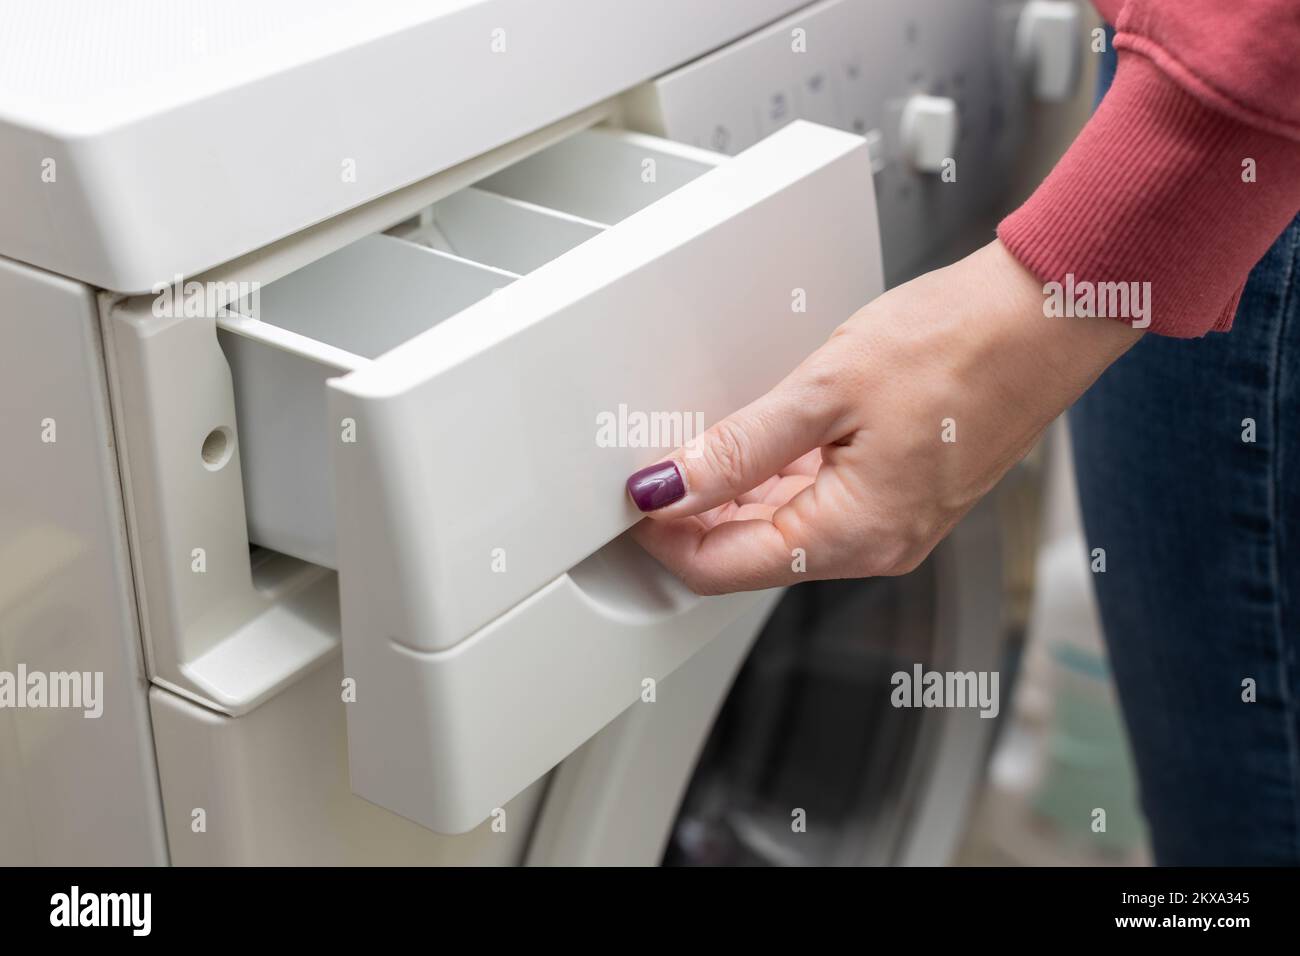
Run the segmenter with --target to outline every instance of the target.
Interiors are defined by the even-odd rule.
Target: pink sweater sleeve
[[[1174,337],[1193,337],[1230,328],[1240,292],[1250,270],[1300,209],[1300,0],[1098,0],[1100,12],[1115,24],[1119,65],[1111,90],[1069,150],[1029,200],[999,224],[998,236],[1011,253],[1041,281],[1068,283],[1149,282],[1150,330]]]

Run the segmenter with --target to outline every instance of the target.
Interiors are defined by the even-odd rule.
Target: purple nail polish
[[[638,509],[644,512],[653,511],[667,506],[683,498],[686,492],[683,477],[677,464],[671,460],[649,466],[634,473],[627,481],[627,489]]]

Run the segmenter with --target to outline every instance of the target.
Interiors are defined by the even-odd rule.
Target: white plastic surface
[[[165,862],[167,853],[146,700],[145,679],[97,314],[92,292],[78,284],[0,258],[0,558],[0,668],[14,681],[21,667],[30,675],[77,672],[96,698],[80,707],[0,707],[0,866],[54,866],[157,865]],[[26,700],[25,682],[17,692]]]
[[[646,412],[685,412],[711,423],[773,385],[882,286],[868,150],[859,137],[799,122],[697,178],[543,267],[331,385],[329,425],[355,422],[355,442],[332,441],[346,674],[357,680],[358,702],[348,708],[352,786],[358,794],[443,832],[467,830],[601,728],[641,693],[643,681],[668,675],[756,600],[754,594],[699,600],[625,539],[601,549],[640,517],[622,490],[626,475],[661,456],[667,448],[605,447],[597,440],[598,415],[625,407]],[[570,168],[535,178],[560,196],[586,169]]]
[[[623,532],[639,516],[621,488],[627,476],[673,447],[646,447],[629,435],[604,448],[599,434],[602,416],[617,416],[621,407],[646,415],[675,413],[710,424],[773,386],[881,287],[868,152],[860,137],[798,122],[393,351],[331,383],[330,427],[334,436],[353,421],[355,441],[332,440],[346,631],[353,568],[375,606],[358,620],[413,650],[447,649]]]
[[[562,214],[475,188],[467,188],[439,201],[429,212],[426,222],[389,233],[444,252],[479,262],[489,262],[512,273],[523,274],[535,269],[600,232],[604,226],[575,216]]]
[[[713,168],[725,157],[626,131],[595,128],[564,141],[483,180],[478,186],[488,191],[580,216],[590,221],[611,225],[665,196]]]
[[[336,567],[331,473],[328,462],[329,444],[340,437],[326,426],[323,406],[327,379],[355,369],[514,280],[515,275],[458,259],[399,239],[381,235],[361,240],[260,290],[260,320],[235,316],[219,319],[219,338],[236,384],[235,401],[249,532],[251,541],[326,567]]]
[[[383,631],[362,619],[345,622],[345,676],[356,681],[357,700],[346,707],[351,785],[354,793],[441,833],[465,833],[570,754],[637,700],[651,683],[667,677],[740,616],[771,599],[766,591],[703,599],[692,595],[629,539],[621,538],[600,558],[557,579],[455,647],[433,653],[417,651],[382,639]],[[612,558],[622,579],[638,582],[645,594],[639,607],[608,602],[598,586]],[[374,589],[377,580],[356,582],[356,590]]]
[[[887,280],[892,284],[910,278],[921,265],[960,255],[969,235],[987,235],[997,201],[1009,191],[1025,129],[1028,86],[1014,60],[1014,40],[1021,4],[1018,0],[821,0],[638,88],[625,103],[625,123],[639,129],[731,155],[799,117],[858,133],[871,143]],[[955,180],[944,180],[912,165],[900,136],[903,103],[914,93],[954,99],[961,126],[956,144],[943,155],[953,157],[960,168]]]
[[[156,316],[154,295],[122,300],[101,293],[101,327],[112,395],[113,422],[148,675],[153,683],[231,716],[247,712],[318,664],[340,644],[337,587],[324,570],[286,557],[250,564],[239,428],[230,362],[220,346],[213,316]],[[608,114],[608,104],[600,104],[235,261],[202,277],[230,303],[247,283],[272,284],[354,243],[388,229],[486,176],[582,130]],[[309,541],[334,521],[328,502],[328,465],[322,453],[313,487],[300,483],[299,494],[328,515],[303,538]],[[229,435],[222,456],[212,463],[201,455],[213,431]],[[306,344],[312,362],[325,344],[281,331],[284,342],[270,341],[272,352],[291,340]],[[289,409],[274,405],[251,421],[262,426],[284,417]],[[298,421],[304,428],[325,427],[320,405]],[[311,462],[299,462],[282,481],[313,473]],[[257,330],[274,340],[277,334],[269,322]],[[367,297],[360,314],[368,314],[376,300]]]
[[[434,834],[354,795],[348,790],[345,708],[340,696],[342,670],[337,651],[332,658],[255,710],[238,718],[219,714],[156,687],[149,694],[171,863],[178,866],[461,866],[514,865],[522,863],[545,785],[544,780],[503,807],[503,826],[486,825],[457,838]],[[196,808],[203,811],[204,830],[194,830]]]
[[[573,207],[611,222],[622,219],[711,169],[722,157],[645,136],[598,128],[577,133],[483,181],[480,188],[461,189],[436,203],[422,217],[427,223],[393,230],[407,239],[371,235],[261,288],[256,320],[235,315],[218,319],[219,339],[232,369],[249,534],[253,542],[325,567],[337,567],[329,445],[341,439],[347,423],[330,428],[323,412],[326,379],[358,368],[512,282],[518,275],[506,269],[532,270],[604,230],[603,224],[570,214]],[[510,198],[489,190],[508,192],[533,202]]]
[[[783,590],[771,590],[670,677],[657,683],[654,701],[639,700],[569,757],[551,775],[544,806],[528,850],[527,864],[550,866],[604,866],[655,865],[662,861],[683,797],[714,720],[744,660]]]
[[[1021,12],[1016,34],[1016,55],[1021,68],[1027,72],[1033,96],[1043,102],[1062,102],[1069,99],[1077,89],[1081,68],[1081,13],[1077,4],[1071,0],[1030,0]]]
[[[6,0],[0,19],[0,253],[113,290],[141,293],[179,273],[191,276],[438,172],[623,91],[792,10],[801,0],[661,0],[652,11],[631,0],[574,0],[548,5],[529,0],[419,0],[136,0],[128,5],[84,0]]]
[[[900,122],[900,138],[906,158],[917,171],[932,173],[941,171],[945,162],[953,159],[958,137],[958,112],[956,103],[950,98],[917,94],[908,98],[903,107]]]

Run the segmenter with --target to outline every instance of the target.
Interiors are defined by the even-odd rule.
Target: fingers
[[[762,495],[762,485],[798,458],[806,474],[816,474],[816,449],[837,437],[830,434],[840,414],[832,394],[814,385],[802,367],[773,390],[707,430],[702,436],[664,461],[635,473],[627,482],[628,491],[639,509],[662,521],[705,512],[735,499],[747,503]]]
[[[697,594],[707,595],[768,588],[791,583],[798,577],[791,549],[781,531],[768,517],[773,510],[771,505],[747,505],[742,507],[755,517],[736,517],[707,527],[699,517],[689,516],[672,521],[643,521],[633,529],[633,536],[646,550]]]
[[[785,474],[768,482],[763,499],[747,502],[732,501],[702,514],[665,521],[643,521],[633,529],[633,535],[646,550],[698,594],[715,594],[775,587],[806,578],[808,541],[816,539],[814,496],[808,492],[816,479],[803,474]]]
[[[902,574],[916,565],[934,543],[917,543],[914,523],[894,513],[891,507],[878,507],[881,489],[865,487],[859,479],[860,458],[851,447],[824,448],[824,458],[815,476],[801,473],[812,459],[797,461],[750,494],[703,513],[665,521],[641,521],[632,532],[646,550],[695,592],[706,595],[760,589],[828,578]]]

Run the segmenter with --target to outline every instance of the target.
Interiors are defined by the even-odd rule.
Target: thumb
[[[704,434],[665,460],[634,473],[627,481],[628,492],[639,510],[666,520],[708,511],[751,490],[806,453],[833,440],[832,430],[838,414],[826,391],[813,385],[799,369],[768,393],[709,428]]]

